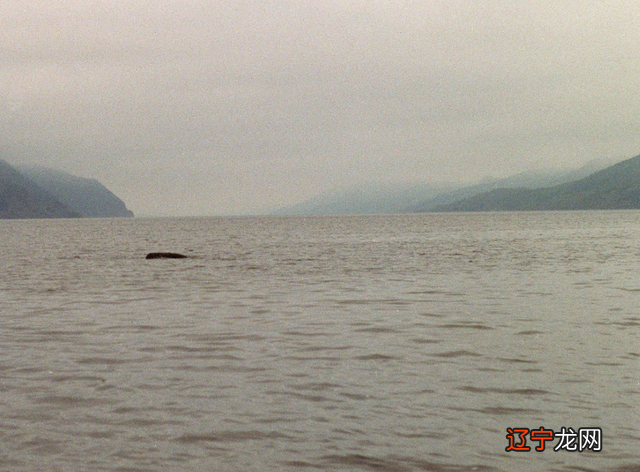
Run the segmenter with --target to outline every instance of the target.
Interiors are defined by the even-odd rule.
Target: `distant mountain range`
[[[374,183],[329,191],[295,205],[281,208],[269,213],[281,215],[364,214],[421,212],[559,210],[612,209],[640,209],[640,156],[611,165],[612,161],[598,160],[577,169],[552,171],[529,171],[501,179],[488,180],[472,185],[450,183],[440,184]],[[133,217],[124,202],[99,182],[93,179],[82,178],[57,170],[41,167],[13,167],[0,158],[0,218],[22,218]]]
[[[612,165],[616,161],[600,159],[592,161],[577,169],[527,171],[506,178],[487,180],[472,185],[464,184],[438,184],[374,183],[345,188],[331,190],[292,206],[283,207],[271,213],[281,215],[362,214],[373,214],[442,211],[466,211],[449,209],[446,205],[451,205],[477,197],[498,189],[507,196],[511,194],[505,189],[535,189],[548,188],[579,180]]]
[[[418,212],[441,211],[445,205],[457,202],[498,189],[508,189],[527,188],[534,189],[551,187],[578,180],[610,166],[616,161],[597,159],[575,169],[553,170],[533,170],[520,173],[504,178],[485,181],[475,185],[463,187],[451,192],[444,193],[433,198],[425,200],[418,205],[408,208],[407,211]]]
[[[577,210],[600,209],[640,209],[640,155],[606,168],[581,179],[545,188],[499,188],[454,202],[436,206],[433,211],[513,211],[536,210]]]
[[[428,199],[432,199],[446,192],[456,190],[459,186],[452,184],[428,184],[384,183],[370,183],[343,189],[331,190],[297,204],[277,209],[273,213],[279,215],[311,215],[334,214],[366,214],[406,212],[408,208],[418,205]]]
[[[0,159],[0,218],[66,218],[89,217],[99,218],[104,217],[132,217],[133,213],[127,209],[124,202],[96,180],[77,177],[64,172],[43,167],[23,167],[15,168]]]

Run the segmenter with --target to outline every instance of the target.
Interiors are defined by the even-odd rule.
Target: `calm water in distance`
[[[446,471],[640,471],[640,211],[594,211],[291,218],[287,217],[0,221],[0,471]],[[543,451],[507,452],[506,428],[603,428],[602,452],[553,452],[554,441]],[[144,260],[150,251],[177,251],[193,256],[183,260]]]

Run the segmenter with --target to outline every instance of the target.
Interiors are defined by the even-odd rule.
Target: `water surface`
[[[640,406],[640,211],[613,212],[555,212],[292,218],[220,218],[0,221],[0,469],[15,471],[250,471],[339,470],[376,471],[639,470]],[[506,452],[506,427],[540,428],[601,427],[604,436],[602,452],[553,452],[553,443],[543,452]],[[177,251],[192,256],[183,260],[144,260],[150,251]]]

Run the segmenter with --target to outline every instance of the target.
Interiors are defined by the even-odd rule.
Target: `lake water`
[[[451,214],[294,218],[221,218],[0,221],[0,471],[471,471],[640,471],[640,211],[593,212]],[[601,451],[554,451],[555,439],[540,453],[527,436],[530,452],[507,451],[507,428],[537,429],[542,427],[558,432],[563,428],[602,428]],[[144,260],[148,251],[179,251],[193,256],[183,260]]]

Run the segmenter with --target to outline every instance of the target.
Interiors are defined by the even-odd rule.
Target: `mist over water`
[[[0,221],[0,469],[15,471],[198,471],[221,470],[255,471],[338,470],[378,471],[639,470],[640,405],[640,211],[453,214],[303,218],[293,217]],[[507,452],[506,428],[550,429],[600,427],[603,433],[602,452],[553,452],[554,440],[542,451]],[[192,256],[182,260],[144,260],[151,251],[177,251]]]

